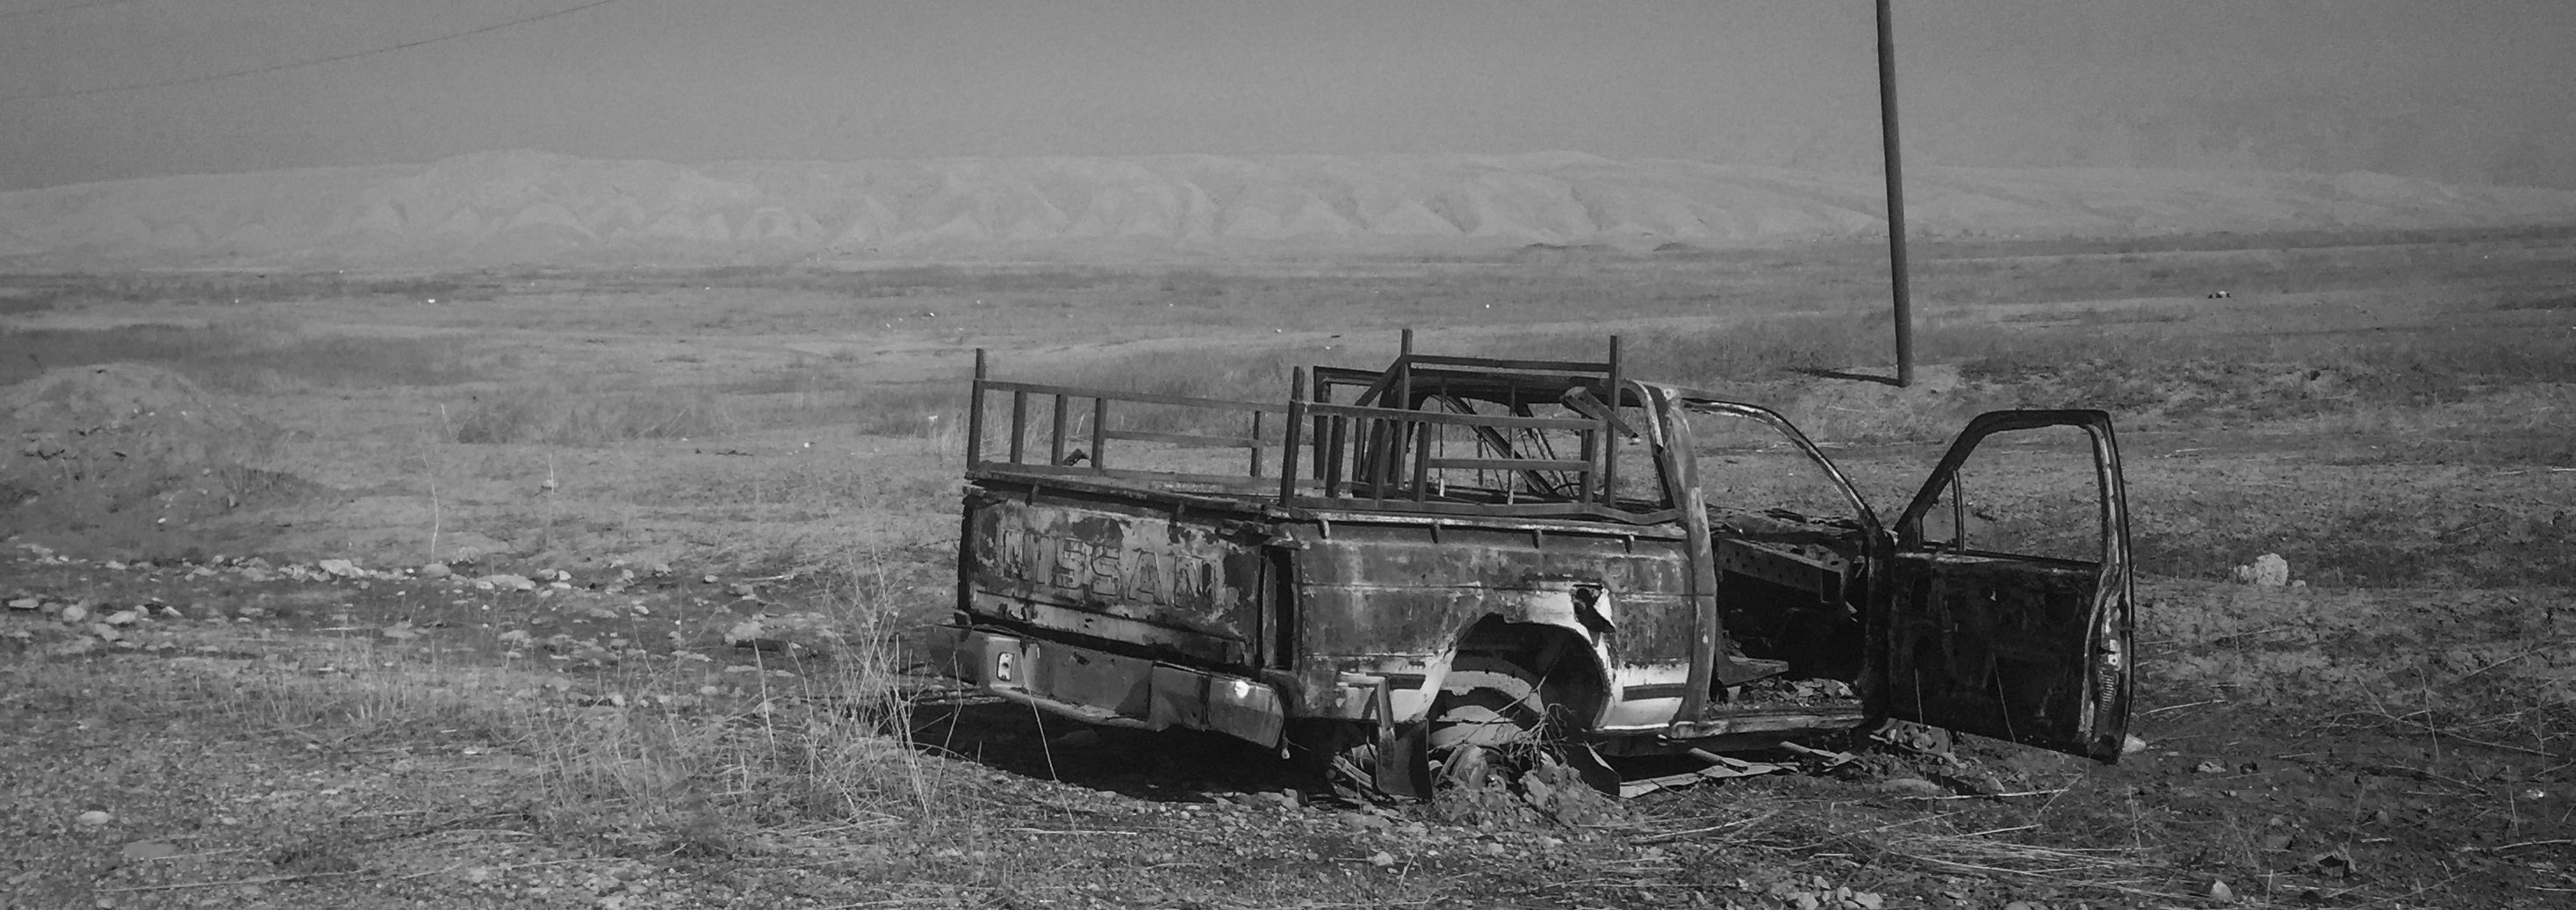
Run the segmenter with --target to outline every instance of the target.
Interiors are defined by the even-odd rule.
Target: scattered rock
[[[114,612],[103,619],[103,623],[112,626],[120,626],[131,625],[143,617],[137,609],[128,609]]]
[[[1257,792],[1245,795],[1244,801],[1251,804],[1271,806],[1281,808],[1295,808],[1302,805],[1302,795],[1295,790],[1290,789],[1277,792]]]
[[[2291,583],[2291,571],[2286,559],[2275,553],[2266,553],[2257,557],[2251,565],[2239,566],[2234,571],[2235,579],[2240,583],[2263,587],[2288,587]]]
[[[1889,720],[1870,733],[1870,739],[1901,749],[1922,754],[1947,757],[1952,754],[1954,740],[1949,730],[1901,720]]]
[[[533,580],[520,575],[497,573],[482,576],[474,580],[478,588],[488,585],[492,588],[523,592],[535,590],[536,584]]]
[[[725,643],[731,646],[762,651],[826,657],[838,653],[843,642],[824,617],[810,614],[791,614],[782,616],[764,615],[738,622],[725,632]]]
[[[1396,862],[1395,856],[1386,851],[1380,851],[1369,857],[1368,861],[1371,865],[1381,868],[1392,867]]]
[[[359,577],[366,573],[351,561],[346,559],[326,559],[320,561],[317,565],[318,570],[331,576],[346,578]]]
[[[1525,801],[1532,807],[1542,812],[1552,811],[1554,807],[1555,786],[1546,780],[1543,775],[1532,774],[1524,777],[1521,782]]]
[[[7,602],[8,608],[18,610],[37,610],[42,604],[42,600],[32,597],[22,597],[12,599]]]
[[[114,818],[108,813],[101,810],[90,810],[79,814],[74,820],[78,826],[92,828],[99,827],[109,824]]]
[[[90,615],[90,610],[84,605],[75,603],[64,608],[59,615],[61,620],[67,623],[80,623]]]
[[[420,577],[433,579],[450,577],[454,574],[452,569],[444,563],[438,562],[429,562],[418,568],[417,573]]]
[[[2355,873],[2356,866],[2350,854],[2340,849],[2317,854],[2309,861],[2319,874],[2336,879],[2347,878]]]

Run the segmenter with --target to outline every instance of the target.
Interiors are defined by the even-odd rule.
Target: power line
[[[84,2],[14,11],[0,11],[0,19],[6,19],[48,13],[61,12],[108,5],[132,2],[132,0],[90,0]]]
[[[0,96],[0,103],[84,96],[204,83],[227,79],[316,66],[418,47],[526,25],[607,5],[619,0],[592,0],[572,7],[468,30],[396,44],[317,58],[178,79],[42,93]],[[94,3],[123,2],[123,0],[94,0]]]

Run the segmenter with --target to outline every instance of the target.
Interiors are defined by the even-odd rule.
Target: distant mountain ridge
[[[1471,252],[1543,244],[1746,246],[1884,233],[1883,204],[1875,175],[1670,160],[1616,160],[1577,152],[1473,155],[940,159],[909,161],[672,163],[584,159],[530,150],[463,155],[431,163],[153,178],[0,193],[0,267],[441,267],[514,263],[578,264],[913,258],[1093,258]],[[1925,168],[1909,173],[1908,214],[1914,231],[1936,235],[2033,236],[2576,223],[2576,191],[2465,186],[2381,175],[2146,170]]]

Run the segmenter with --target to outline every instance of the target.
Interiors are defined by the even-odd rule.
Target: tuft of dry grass
[[[892,576],[881,561],[858,557],[841,566],[846,586],[830,603],[831,627],[839,644],[805,658],[762,663],[719,710],[686,712],[645,708],[531,713],[522,727],[528,750],[538,756],[546,803],[559,824],[602,837],[632,855],[714,857],[770,851],[777,836],[802,830],[934,825],[944,816],[945,767],[916,749],[909,739],[910,699],[902,682],[897,640],[907,624]],[[650,664],[622,664],[598,683],[621,702],[714,704],[727,694],[706,676]]]

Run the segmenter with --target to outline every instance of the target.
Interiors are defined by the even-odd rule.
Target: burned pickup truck
[[[1235,401],[994,380],[976,355],[955,619],[939,636],[952,675],[1001,697],[1095,725],[1209,730],[1312,757],[1347,784],[1395,795],[1423,795],[1439,776],[1478,772],[1518,746],[1545,743],[1591,756],[1596,784],[1602,756],[1759,747],[1896,719],[2115,762],[2130,709],[2133,595],[2122,476],[2110,417],[2097,410],[1996,410],[1971,419],[1906,506],[1883,522],[1840,468],[1777,412],[1625,375],[1615,337],[1605,362],[1509,360],[1416,353],[1408,332],[1400,355],[1384,369],[1299,368],[1283,403]],[[2043,479],[2046,497],[1981,498],[1985,479]]]

